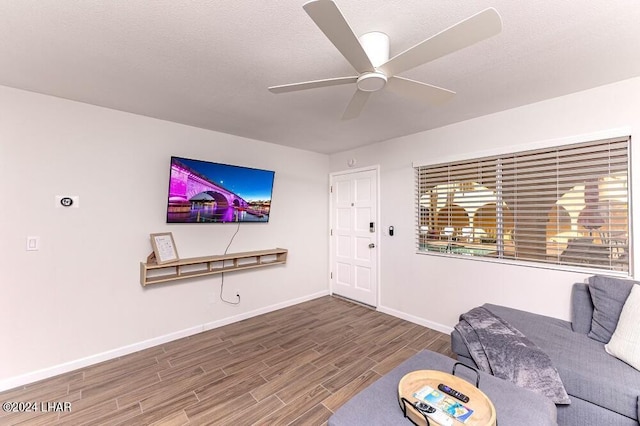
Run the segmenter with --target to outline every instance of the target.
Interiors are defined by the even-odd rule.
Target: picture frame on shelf
[[[153,254],[155,258],[155,262],[158,264],[164,264],[178,261],[179,258],[172,232],[166,232],[164,233],[154,233],[150,234],[151,243],[153,248]]]

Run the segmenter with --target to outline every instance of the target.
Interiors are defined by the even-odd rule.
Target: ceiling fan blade
[[[268,90],[275,94],[309,89],[347,84],[356,83],[358,76],[352,77],[343,77],[319,80],[297,83],[275,86],[269,87]]]
[[[347,60],[359,73],[374,71],[374,67],[361,44],[336,4],[331,0],[315,0],[302,5],[307,13],[316,24]]]
[[[474,44],[501,32],[502,28],[502,23],[499,13],[493,8],[488,8],[450,27],[395,56],[377,69],[388,76],[392,76],[451,53]]]
[[[357,118],[360,114],[364,107],[372,92],[357,90],[354,94],[350,102],[344,112],[341,120],[347,120]]]
[[[452,98],[455,94],[455,92],[442,88],[424,83],[408,79],[402,77],[394,76],[389,79],[386,86],[391,91],[404,97],[412,98],[420,101],[424,101],[435,104],[440,104],[445,102]]]

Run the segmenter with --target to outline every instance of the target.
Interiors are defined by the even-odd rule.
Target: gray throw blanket
[[[460,321],[455,327],[462,337],[473,359],[480,369],[495,376],[512,382],[520,386],[537,392],[547,397],[557,404],[570,404],[570,400],[557,371],[546,353],[545,353],[519,331],[506,322],[483,307],[477,307],[460,316]]]

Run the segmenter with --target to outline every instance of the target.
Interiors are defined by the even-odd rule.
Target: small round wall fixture
[[[347,161],[348,168],[349,167],[354,167],[356,165],[357,161],[355,158],[352,158]]]
[[[60,199],[60,204],[64,207],[71,207],[73,204],[73,199],[70,197],[64,197]]]

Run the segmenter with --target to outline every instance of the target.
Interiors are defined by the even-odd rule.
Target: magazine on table
[[[473,410],[446,394],[429,386],[426,386],[414,393],[414,397],[441,410],[455,419],[463,423],[469,419],[473,413]]]

